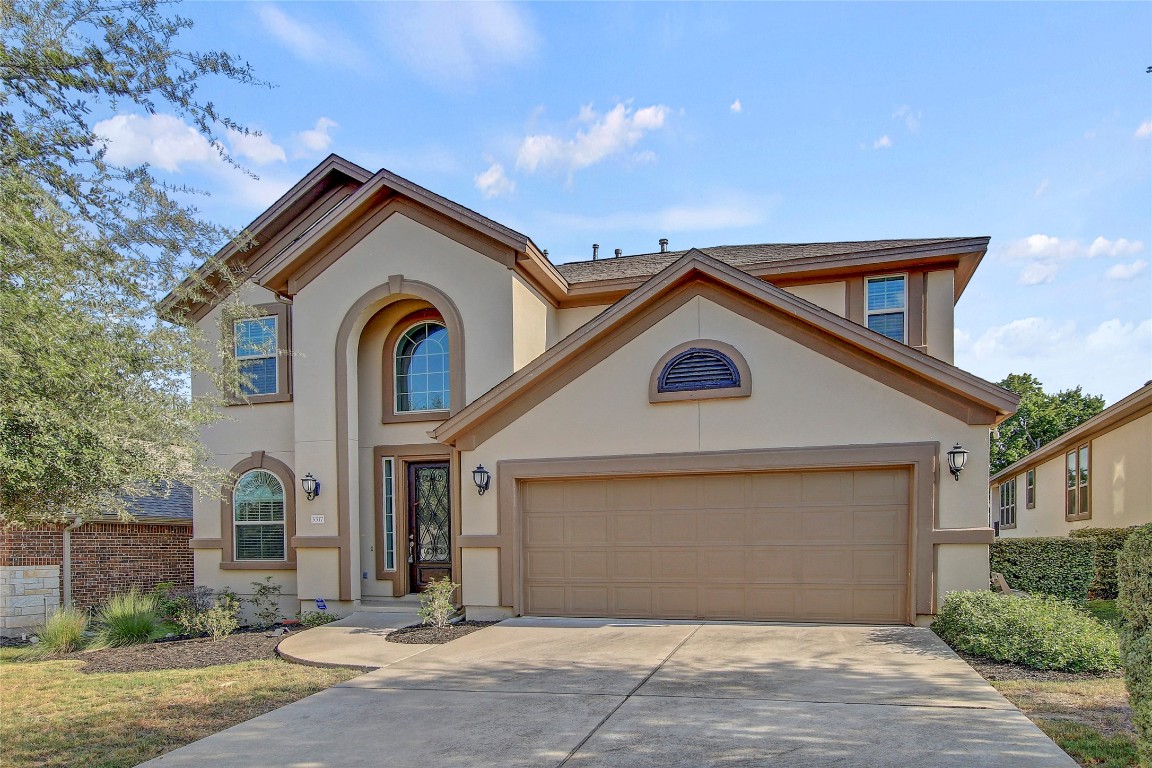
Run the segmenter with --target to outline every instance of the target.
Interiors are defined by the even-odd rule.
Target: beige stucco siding
[[[788,292],[825,309],[841,317],[846,317],[846,289],[844,281],[835,281],[833,282],[790,286],[785,288]]]
[[[462,466],[496,466],[501,459],[596,456],[935,441],[946,447],[961,441],[972,453],[962,482],[940,482],[940,527],[981,527],[986,526],[987,428],[963,423],[701,297],[695,297],[481,445],[462,454]],[[699,338],[719,339],[744,352],[752,373],[752,393],[749,398],[651,404],[648,399],[648,381],[653,365],[673,346]],[[463,493],[462,534],[497,534],[497,500],[493,494]],[[979,560],[971,552],[987,548],[968,546],[954,554],[941,554],[947,562],[956,564],[938,584],[939,592],[968,587],[987,578],[986,563],[973,574],[963,573],[963,564]],[[491,567],[462,572],[464,580],[492,578]],[[942,553],[955,545],[942,545]]]
[[[1089,527],[1123,527],[1152,523],[1152,414],[1148,414],[1091,438],[1090,467],[1091,519],[1070,522],[1065,519],[1065,453],[1061,452],[1037,466],[1035,509],[1027,509],[1025,501],[1025,471],[1016,475],[1018,504],[1016,529],[1001,529],[1003,537],[1063,536],[1075,529]],[[993,519],[998,516],[999,486],[993,488],[991,496]]]
[[[518,370],[544,352],[548,345],[548,329],[551,323],[551,314],[555,312],[519,275],[510,272],[512,281],[512,311],[511,326],[513,337],[513,369]]]
[[[557,309],[556,317],[557,337],[550,342],[549,346],[566,337],[605,310],[607,305],[592,306]]]
[[[954,286],[955,274],[953,270],[940,270],[926,273],[925,319],[925,341],[928,353],[934,357],[949,363],[954,363],[954,313],[955,301]]]

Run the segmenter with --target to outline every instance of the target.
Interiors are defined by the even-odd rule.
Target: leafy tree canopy
[[[213,259],[231,234],[207,221],[186,200],[193,191],[157,180],[148,166],[126,167],[107,162],[104,141],[93,130],[93,111],[162,110],[192,123],[219,152],[221,161],[240,169],[218,138],[223,130],[246,132],[201,95],[201,86],[215,77],[260,86],[248,65],[228,53],[187,51],[176,40],[192,23],[168,12],[170,4],[149,0],[0,0],[0,477],[0,514],[11,523],[125,512],[124,499],[183,481],[206,493],[219,486],[220,472],[211,469],[199,440],[199,428],[218,416],[214,399],[189,394],[189,371],[211,371],[219,391],[239,391],[235,373],[212,365],[221,350],[208,346],[195,324],[178,318],[158,319],[155,302],[185,278],[191,265],[206,265],[182,290],[192,298],[205,296],[208,275],[234,289],[239,278]]]
[[[994,436],[991,442],[990,470],[993,475],[1045,444],[1049,443],[1104,410],[1105,402],[1103,396],[1087,395],[1078,387],[1049,394],[1044,391],[1042,383],[1030,374],[1011,374],[997,384],[1021,396],[1019,408],[1013,416],[1001,423],[998,429],[999,437]]]

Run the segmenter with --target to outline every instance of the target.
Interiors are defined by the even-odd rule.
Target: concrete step
[[[361,600],[356,610],[364,612],[389,613],[413,613],[420,608],[419,598],[415,595],[396,598],[371,598]]]

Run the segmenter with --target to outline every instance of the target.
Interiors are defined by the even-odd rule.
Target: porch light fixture
[[[315,479],[311,473],[307,473],[301,480],[301,486],[308,500],[314,500],[320,493],[320,489],[321,485],[319,481]]]
[[[949,471],[957,482],[961,472],[965,466],[969,452],[957,442],[954,447],[947,452]]]
[[[483,495],[490,487],[491,475],[489,471],[484,468],[482,464],[476,467],[472,473],[473,480],[479,495]]]

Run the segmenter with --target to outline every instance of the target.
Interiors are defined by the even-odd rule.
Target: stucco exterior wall
[[[784,287],[788,292],[842,317],[846,317],[846,287],[844,281],[827,282]]]
[[[1001,528],[1001,537],[1063,536],[1076,529],[1090,527],[1124,527],[1152,522],[1152,429],[1152,414],[1147,414],[1115,429],[1099,434],[1090,440],[1090,481],[1091,519],[1070,522],[1065,519],[1065,453],[1061,452],[1037,466],[1035,508],[1027,509],[1025,501],[1026,469],[1015,476],[1017,487],[1017,526],[1013,529]],[[993,519],[998,517],[999,489],[995,486],[990,496]]]
[[[592,306],[557,309],[556,317],[557,336],[553,343],[566,337],[609,307],[607,305]]]
[[[958,441],[972,452],[960,483],[946,477],[939,482],[939,526],[961,528],[986,526],[987,427],[970,426],[821,355],[701,297],[696,297],[472,451],[462,452],[462,465],[495,467],[501,459],[572,457],[936,441],[945,449]],[[649,374],[662,355],[679,343],[701,338],[719,339],[744,352],[752,374],[752,396],[745,398],[650,404],[648,397]],[[938,593],[987,583],[987,547],[943,545],[938,550],[946,566],[939,575]],[[497,494],[462,494],[462,534],[497,534]],[[487,592],[498,567],[490,559],[479,562],[465,558],[464,581],[478,583],[471,594]]]
[[[548,345],[548,330],[552,322],[551,316],[556,310],[551,306],[517,274],[510,272],[512,281],[512,307],[511,330],[513,337],[513,367],[517,371],[544,352]]]
[[[954,319],[955,297],[954,290],[955,272],[951,270],[930,271],[926,275],[925,319],[925,340],[928,354],[951,364],[954,360]]]

